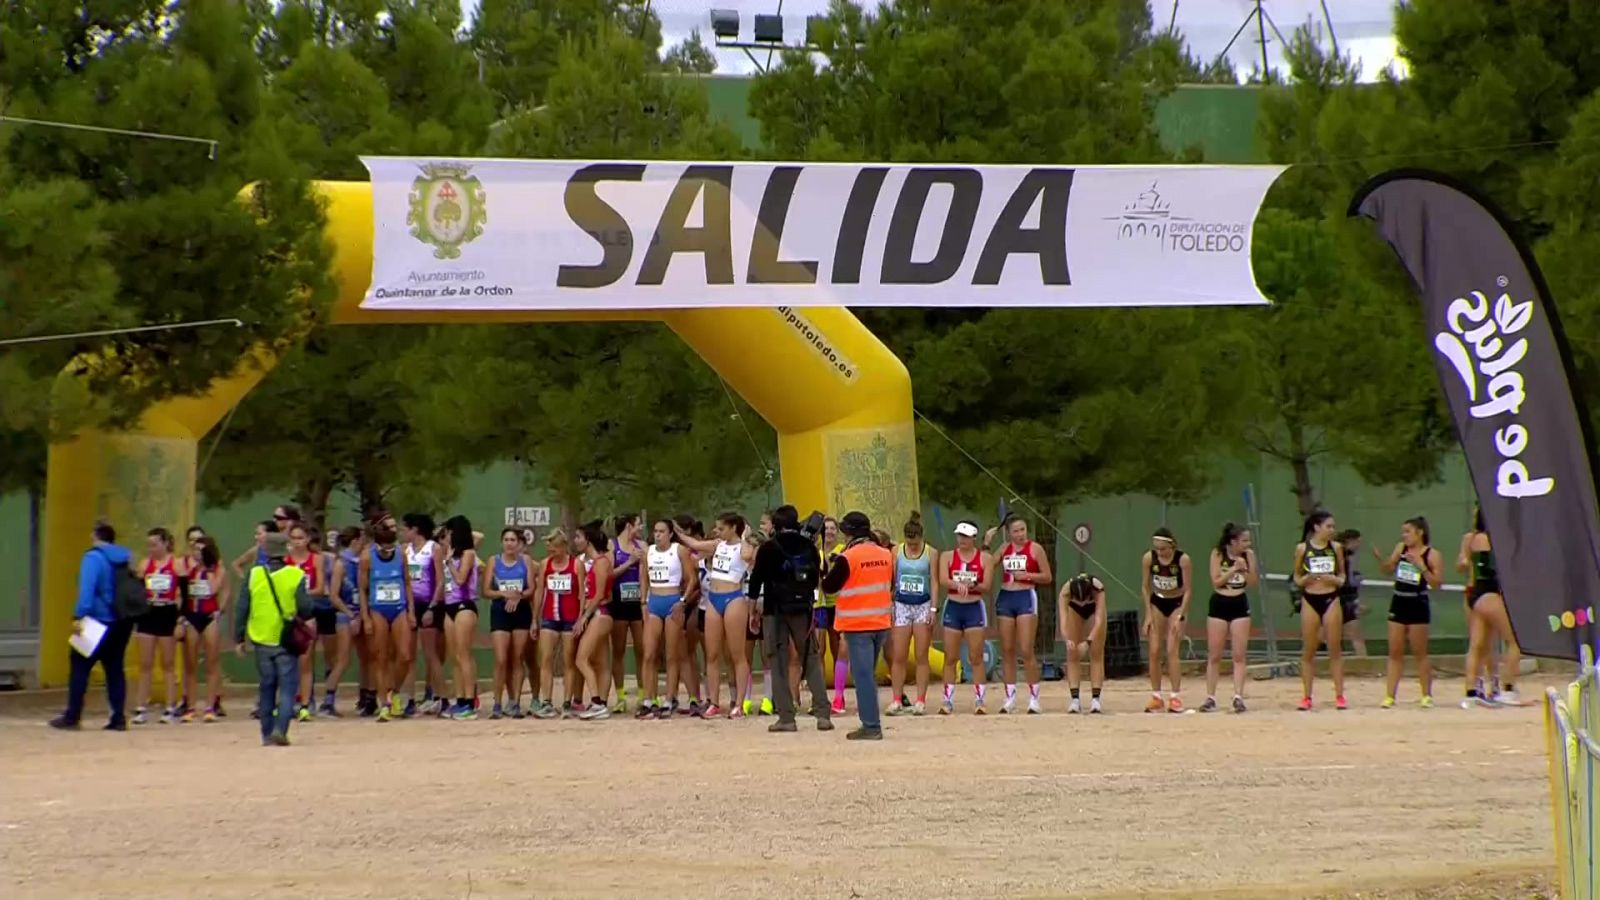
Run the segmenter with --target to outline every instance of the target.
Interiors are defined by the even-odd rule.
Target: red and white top
[[[1037,558],[1032,551],[1035,544],[1029,540],[1019,547],[1008,542],[1003,549],[1001,555],[1001,567],[1004,574],[1002,586],[1008,588],[1030,589],[1034,585],[1016,580],[1015,576],[1022,573],[1036,574],[1042,571]]]
[[[558,568],[550,558],[543,561],[543,575],[545,590],[540,616],[543,621],[558,622],[577,622],[580,606],[577,590],[579,574],[577,557],[569,556],[564,566]]]
[[[984,575],[982,550],[974,549],[971,558],[964,560],[959,549],[952,552],[951,559],[948,569],[951,582],[956,585],[962,585],[974,591],[982,583]]]
[[[175,557],[171,557],[159,563],[152,559],[147,561],[144,570],[143,579],[148,601],[153,606],[164,606],[177,604],[179,597],[179,589],[175,561]]]

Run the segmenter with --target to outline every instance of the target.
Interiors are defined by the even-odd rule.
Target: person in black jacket
[[[771,672],[778,721],[768,727],[771,732],[796,732],[794,695],[789,685],[788,656],[790,648],[800,655],[812,698],[812,714],[820,731],[833,730],[814,632],[812,612],[823,564],[817,546],[800,533],[798,512],[793,505],[783,505],[771,514],[775,535],[758,548],[751,571],[748,591],[764,618],[764,655]]]

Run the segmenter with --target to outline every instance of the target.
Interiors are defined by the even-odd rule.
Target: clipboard
[[[86,617],[78,620],[78,628],[69,637],[69,644],[77,653],[86,658],[92,657],[100,644],[103,640],[108,629],[106,625],[92,618]]]

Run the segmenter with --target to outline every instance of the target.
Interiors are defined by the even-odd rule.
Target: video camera
[[[800,523],[800,534],[809,541],[814,541],[824,532],[826,517],[821,511],[814,511]]]

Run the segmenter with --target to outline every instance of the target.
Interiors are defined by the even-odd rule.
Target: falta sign
[[[1276,166],[1056,166],[501,160],[370,157],[363,160],[372,176],[375,232],[372,281],[363,304],[368,309],[568,310],[843,306],[1064,307],[1265,304],[1250,267],[1252,229],[1265,193],[1283,169]]]

